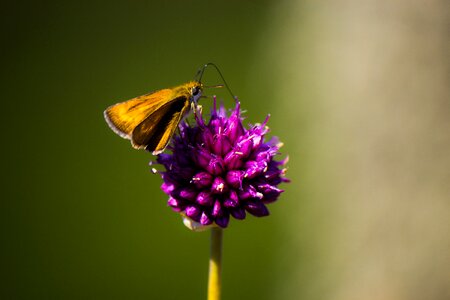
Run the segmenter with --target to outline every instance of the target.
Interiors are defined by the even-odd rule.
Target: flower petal
[[[197,195],[196,202],[201,205],[204,206],[212,206],[213,204],[213,200],[214,200],[210,192],[202,191]]]
[[[198,207],[194,205],[188,205],[185,210],[186,216],[187,216],[192,219],[198,217],[200,215],[201,211],[202,210]]]
[[[200,224],[204,225],[208,225],[212,223],[212,219],[205,213],[207,212],[203,212],[200,218]]]
[[[237,209],[230,210],[231,215],[236,219],[242,220],[246,218],[246,213],[244,209],[242,208],[235,208]]]
[[[257,217],[260,217],[269,215],[269,212],[267,208],[263,203],[254,201],[250,201],[245,204],[245,209],[251,214]]]
[[[212,180],[213,178],[211,174],[207,172],[203,171],[202,171],[200,172],[199,172],[192,177],[191,182],[199,189],[205,188],[210,186],[212,184]]]
[[[218,217],[215,219],[215,223],[222,228],[226,228],[228,226],[229,220],[229,214],[227,213],[219,217]]]
[[[220,177],[216,177],[212,183],[211,192],[217,194],[221,194],[228,191],[228,187],[224,179]]]
[[[215,200],[211,214],[214,217],[222,216],[223,212],[222,206],[219,200]]]
[[[226,180],[227,184],[236,189],[241,189],[242,187],[243,180],[245,173],[244,171],[240,170],[232,170],[228,172],[227,171]]]

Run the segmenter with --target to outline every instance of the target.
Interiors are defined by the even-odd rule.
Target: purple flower
[[[168,205],[175,211],[182,214],[186,225],[192,229],[196,229],[215,224],[223,228],[227,227],[230,216],[240,220],[245,219],[247,213],[260,217],[270,214],[265,204],[275,201],[283,191],[277,187],[282,182],[289,182],[284,176],[286,169],[282,167],[287,163],[287,158],[278,162],[274,158],[282,144],[275,137],[266,142],[264,138],[269,129],[266,125],[268,118],[261,124],[257,124],[247,129],[243,127],[239,102],[229,116],[222,104],[217,110],[215,98],[214,105],[208,124],[203,118],[201,111],[195,111],[195,125],[191,126],[186,122],[180,123],[180,134],[174,137],[172,142],[168,148],[172,153],[158,155],[156,162],[164,166],[165,171],[160,172],[164,182],[161,187],[164,192],[169,195]]]

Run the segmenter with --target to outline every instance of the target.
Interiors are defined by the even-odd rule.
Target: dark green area
[[[153,158],[148,152],[132,150],[128,142],[115,135],[105,124],[102,113],[107,106],[153,90],[178,84],[191,80],[199,67],[208,61],[218,64],[235,92],[242,100],[249,122],[260,122],[270,110],[272,100],[250,97],[246,83],[261,28],[266,20],[270,4],[265,1],[103,1],[45,1],[23,2],[10,2],[2,7],[2,108],[3,114],[1,229],[1,270],[0,299],[204,299],[206,295],[206,282],[209,245],[209,233],[192,233],[183,226],[179,217],[166,206],[167,198],[159,188],[162,180],[149,172],[148,162]],[[282,217],[250,218],[244,222],[233,221],[224,236],[224,299],[268,299],[273,294],[272,285],[285,270],[280,270],[280,258],[273,255],[275,248],[285,242],[280,227]],[[205,76],[205,83],[220,84],[217,74],[211,70]],[[220,96],[229,101],[226,91],[217,90]],[[269,208],[277,216],[278,202]],[[281,264],[288,265],[283,258]]]

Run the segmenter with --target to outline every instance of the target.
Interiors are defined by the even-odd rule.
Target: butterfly
[[[198,100],[202,96],[203,85],[198,81],[191,81],[181,85],[152,92],[109,107],[104,111],[104,116],[107,123],[114,132],[123,138],[130,140],[134,149],[145,149],[156,155],[164,151],[182,119],[190,110],[192,104],[196,105]]]

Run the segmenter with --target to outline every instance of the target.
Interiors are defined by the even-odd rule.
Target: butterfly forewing
[[[162,106],[167,103],[167,98],[171,96],[173,90],[165,89],[156,92],[137,97],[127,101],[113,105],[106,109],[104,113],[106,121],[112,130],[123,138],[131,139],[131,135],[136,126],[137,126],[142,122],[151,114],[156,111]]]

